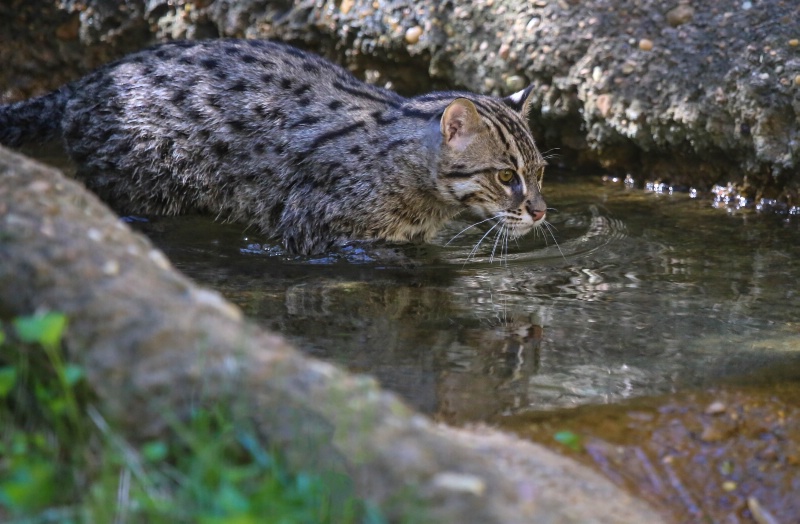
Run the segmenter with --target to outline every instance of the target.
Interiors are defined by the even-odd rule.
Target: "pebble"
[[[120,268],[119,262],[115,260],[109,260],[104,263],[102,270],[103,273],[108,276],[115,276],[119,274]]]
[[[796,75],[794,79],[794,83],[796,86],[800,86],[800,75]]]
[[[345,15],[347,15],[354,5],[354,0],[343,0],[341,3],[340,8],[340,12]]]
[[[638,45],[640,50],[644,51],[648,51],[652,50],[654,45],[652,40],[644,38],[640,40]]]
[[[793,39],[789,40],[788,45],[792,47],[798,47],[800,44],[800,40],[795,38],[796,39]]]
[[[605,118],[609,115],[612,105],[613,100],[612,95],[608,94],[602,94],[597,97],[596,102],[596,106],[602,117]]]
[[[486,490],[486,482],[482,479],[474,475],[455,472],[450,472],[447,471],[436,474],[432,480],[432,485],[437,488],[449,491],[463,492],[478,496],[483,495]]]
[[[508,58],[511,49],[509,44],[505,43],[503,43],[500,47],[498,51],[498,55],[504,60]]]
[[[510,92],[515,93],[525,88],[528,84],[527,80],[523,77],[519,75],[513,75],[508,77],[505,81],[506,87]]]
[[[678,6],[667,12],[666,16],[669,26],[676,27],[689,22],[692,20],[694,13],[694,9],[690,6],[686,4],[679,4]]]
[[[706,409],[705,412],[707,414],[715,415],[724,413],[727,410],[725,404],[719,401],[712,402]]]
[[[423,31],[422,27],[418,26],[414,26],[406,30],[405,35],[405,40],[408,44],[413,45],[417,43],[422,35]]]

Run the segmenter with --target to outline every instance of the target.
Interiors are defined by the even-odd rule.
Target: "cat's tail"
[[[38,97],[15,103],[0,106],[0,144],[10,147],[17,147],[32,142],[45,142],[60,135],[62,119],[67,102],[72,94],[71,86],[64,86],[59,89]]]

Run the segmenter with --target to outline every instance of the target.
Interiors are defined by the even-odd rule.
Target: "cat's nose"
[[[537,223],[544,219],[546,212],[545,208],[537,206],[535,202],[529,201],[526,204],[526,208],[528,212],[531,216],[533,220]]]

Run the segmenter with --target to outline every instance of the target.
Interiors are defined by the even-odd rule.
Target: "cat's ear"
[[[459,151],[464,150],[472,140],[474,136],[482,129],[482,125],[480,117],[474,104],[469,100],[465,98],[457,98],[446,107],[441,119],[441,130],[445,143],[449,146]]]
[[[506,106],[521,114],[524,119],[528,118],[529,113],[531,106],[532,97],[534,86],[532,85],[524,89],[502,99]]]

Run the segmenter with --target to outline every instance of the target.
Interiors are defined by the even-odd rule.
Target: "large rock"
[[[137,441],[163,433],[169,426],[169,417],[182,417],[199,404],[223,403],[255,425],[262,436],[284,452],[295,468],[344,472],[353,478],[357,492],[381,505],[393,522],[420,512],[436,523],[595,522],[619,523],[660,522],[660,516],[598,475],[539,446],[495,432],[471,433],[437,425],[412,411],[369,378],[351,375],[333,366],[301,355],[282,339],[244,320],[240,311],[212,291],[200,288],[172,269],[168,260],[143,237],[134,233],[90,193],[58,172],[0,148],[0,315],[6,317],[53,309],[65,313],[70,323],[64,342],[73,359],[83,364],[103,414],[117,423],[127,438]]]
[[[532,117],[542,149],[556,152],[556,161],[632,172],[638,180],[661,178],[703,189],[714,183],[738,182],[748,196],[782,196],[797,205],[800,185],[800,30],[800,4],[783,0],[677,0],[669,4],[655,0],[495,0],[459,1],[285,0],[186,0],[133,0],[123,3],[107,0],[41,0],[0,5],[0,25],[9,38],[0,43],[0,87],[8,99],[19,98],[81,74],[111,57],[160,39],[226,36],[266,37],[285,40],[319,52],[350,67],[361,76],[407,93],[448,86],[504,95],[532,82],[538,89]]]

